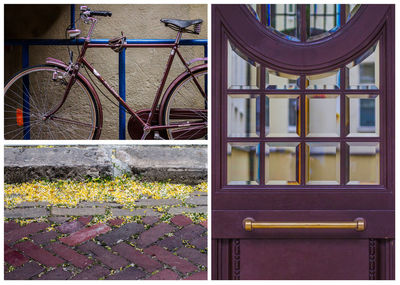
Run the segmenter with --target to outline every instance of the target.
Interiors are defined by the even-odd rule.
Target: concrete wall
[[[95,29],[93,38],[112,38],[120,35],[122,30],[127,38],[162,39],[172,39],[176,38],[176,32],[160,23],[160,18],[193,19],[204,19],[200,35],[184,34],[183,38],[207,39],[207,5],[172,5],[87,5],[93,10],[111,10],[114,16],[105,18],[100,17]],[[65,29],[70,23],[70,5],[5,5],[5,39],[12,39],[61,39],[65,38]],[[146,48],[148,49],[128,49],[126,62],[127,102],[136,110],[150,107],[162,76],[169,54],[169,49]],[[114,89],[118,91],[118,54],[109,49],[92,49],[87,52],[87,58]],[[103,106],[104,120],[101,139],[118,139],[118,108],[111,104],[99,93]],[[66,46],[32,46],[30,50],[30,65],[42,64],[48,56],[58,58],[68,62],[68,54]],[[21,68],[21,48],[7,46],[5,50],[5,77],[6,81]],[[204,57],[204,50],[202,46],[193,47],[185,46],[180,49],[185,59],[189,60],[196,57]],[[175,59],[167,84],[184,70],[178,58]],[[82,35],[86,35],[89,25],[81,24]],[[76,4],[76,17],[78,17],[80,4]],[[71,47],[76,56],[77,52],[76,47]]]

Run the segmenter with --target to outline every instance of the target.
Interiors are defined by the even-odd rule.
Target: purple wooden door
[[[394,279],[394,95],[394,5],[212,5],[212,249],[213,279]]]

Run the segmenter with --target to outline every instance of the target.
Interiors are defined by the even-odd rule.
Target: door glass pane
[[[249,58],[244,54],[239,51],[229,40],[228,43],[228,89],[258,89],[259,87],[260,68],[258,63],[253,60]]]
[[[259,115],[260,111],[260,95],[228,95],[228,104],[227,108],[228,112],[228,137],[258,137],[260,133]]]
[[[346,9],[346,22],[348,22],[356,13],[359,9],[361,5],[362,4],[347,4],[345,5]]]
[[[370,137],[379,136],[379,95],[346,95],[346,127],[348,130],[348,137],[355,137],[366,136]]]
[[[259,143],[238,143],[227,143],[227,181],[228,185],[258,185],[260,173],[259,172]]]
[[[340,184],[340,144],[335,142],[313,142],[311,143],[306,143],[306,184]]]
[[[296,75],[288,74],[272,70],[273,69],[266,68],[266,89],[272,90],[275,89],[299,89],[299,83],[300,79],[299,75]]]
[[[348,184],[380,184],[380,158],[379,143],[375,142],[368,143],[366,142],[352,142],[348,143],[349,147],[349,180]]]
[[[336,4],[314,4],[310,5],[307,5],[306,10],[307,8],[307,41],[311,41],[320,39],[325,37],[337,31],[340,25],[340,5]]]
[[[265,132],[267,137],[296,137],[300,136],[300,95],[280,95],[268,95],[266,98],[266,116],[265,114],[266,122],[265,121],[266,127]]]
[[[307,136],[312,137],[336,137],[340,136],[340,95],[329,95],[319,94],[317,95],[306,95],[306,132]]]
[[[294,185],[298,185],[300,182],[300,160],[299,151],[300,147],[299,143],[281,142],[277,143],[267,143],[265,147],[265,180],[266,184]]]
[[[346,79],[348,89],[379,89],[379,42],[378,42],[373,46],[365,53],[351,62],[346,66],[347,70],[347,81]]]
[[[307,89],[339,89],[340,83],[340,69],[321,74],[310,75],[306,76],[306,85]]]

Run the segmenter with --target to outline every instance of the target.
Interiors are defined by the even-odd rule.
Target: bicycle
[[[149,44],[145,43],[129,44],[123,36],[110,40],[108,44],[101,44],[91,43],[91,39],[98,16],[111,17],[112,13],[108,11],[92,11],[86,6],[81,6],[79,20],[90,26],[86,37],[80,37],[81,30],[68,27],[66,32],[71,39],[84,39],[83,43],[75,62],[71,51],[69,65],[58,59],[49,57],[45,60],[47,64],[25,68],[12,77],[5,86],[4,129],[5,139],[65,139],[100,139],[103,121],[102,105],[95,87],[110,100],[97,86],[89,72],[104,86],[131,116],[128,122],[128,132],[132,139],[206,139],[207,132],[207,58],[197,58],[186,62],[179,50],[179,42],[183,33],[200,34],[202,19],[192,20],[160,19],[160,21],[178,33],[173,44]],[[88,48],[110,48],[117,52],[127,48],[170,48],[171,50],[160,84],[154,98],[151,108],[135,111],[130,107],[85,58],[85,54]],[[174,59],[177,54],[186,70],[173,80],[163,93],[167,78]],[[81,73],[82,67],[87,73],[92,82]],[[198,65],[189,67],[193,62]]]

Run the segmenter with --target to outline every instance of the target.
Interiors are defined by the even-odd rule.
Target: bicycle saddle
[[[190,20],[169,19],[160,19],[160,21],[166,25],[166,26],[172,28],[170,29],[186,32],[198,34],[200,33],[200,27],[203,21],[202,19]],[[188,27],[193,25],[195,25],[193,30],[185,29]]]

